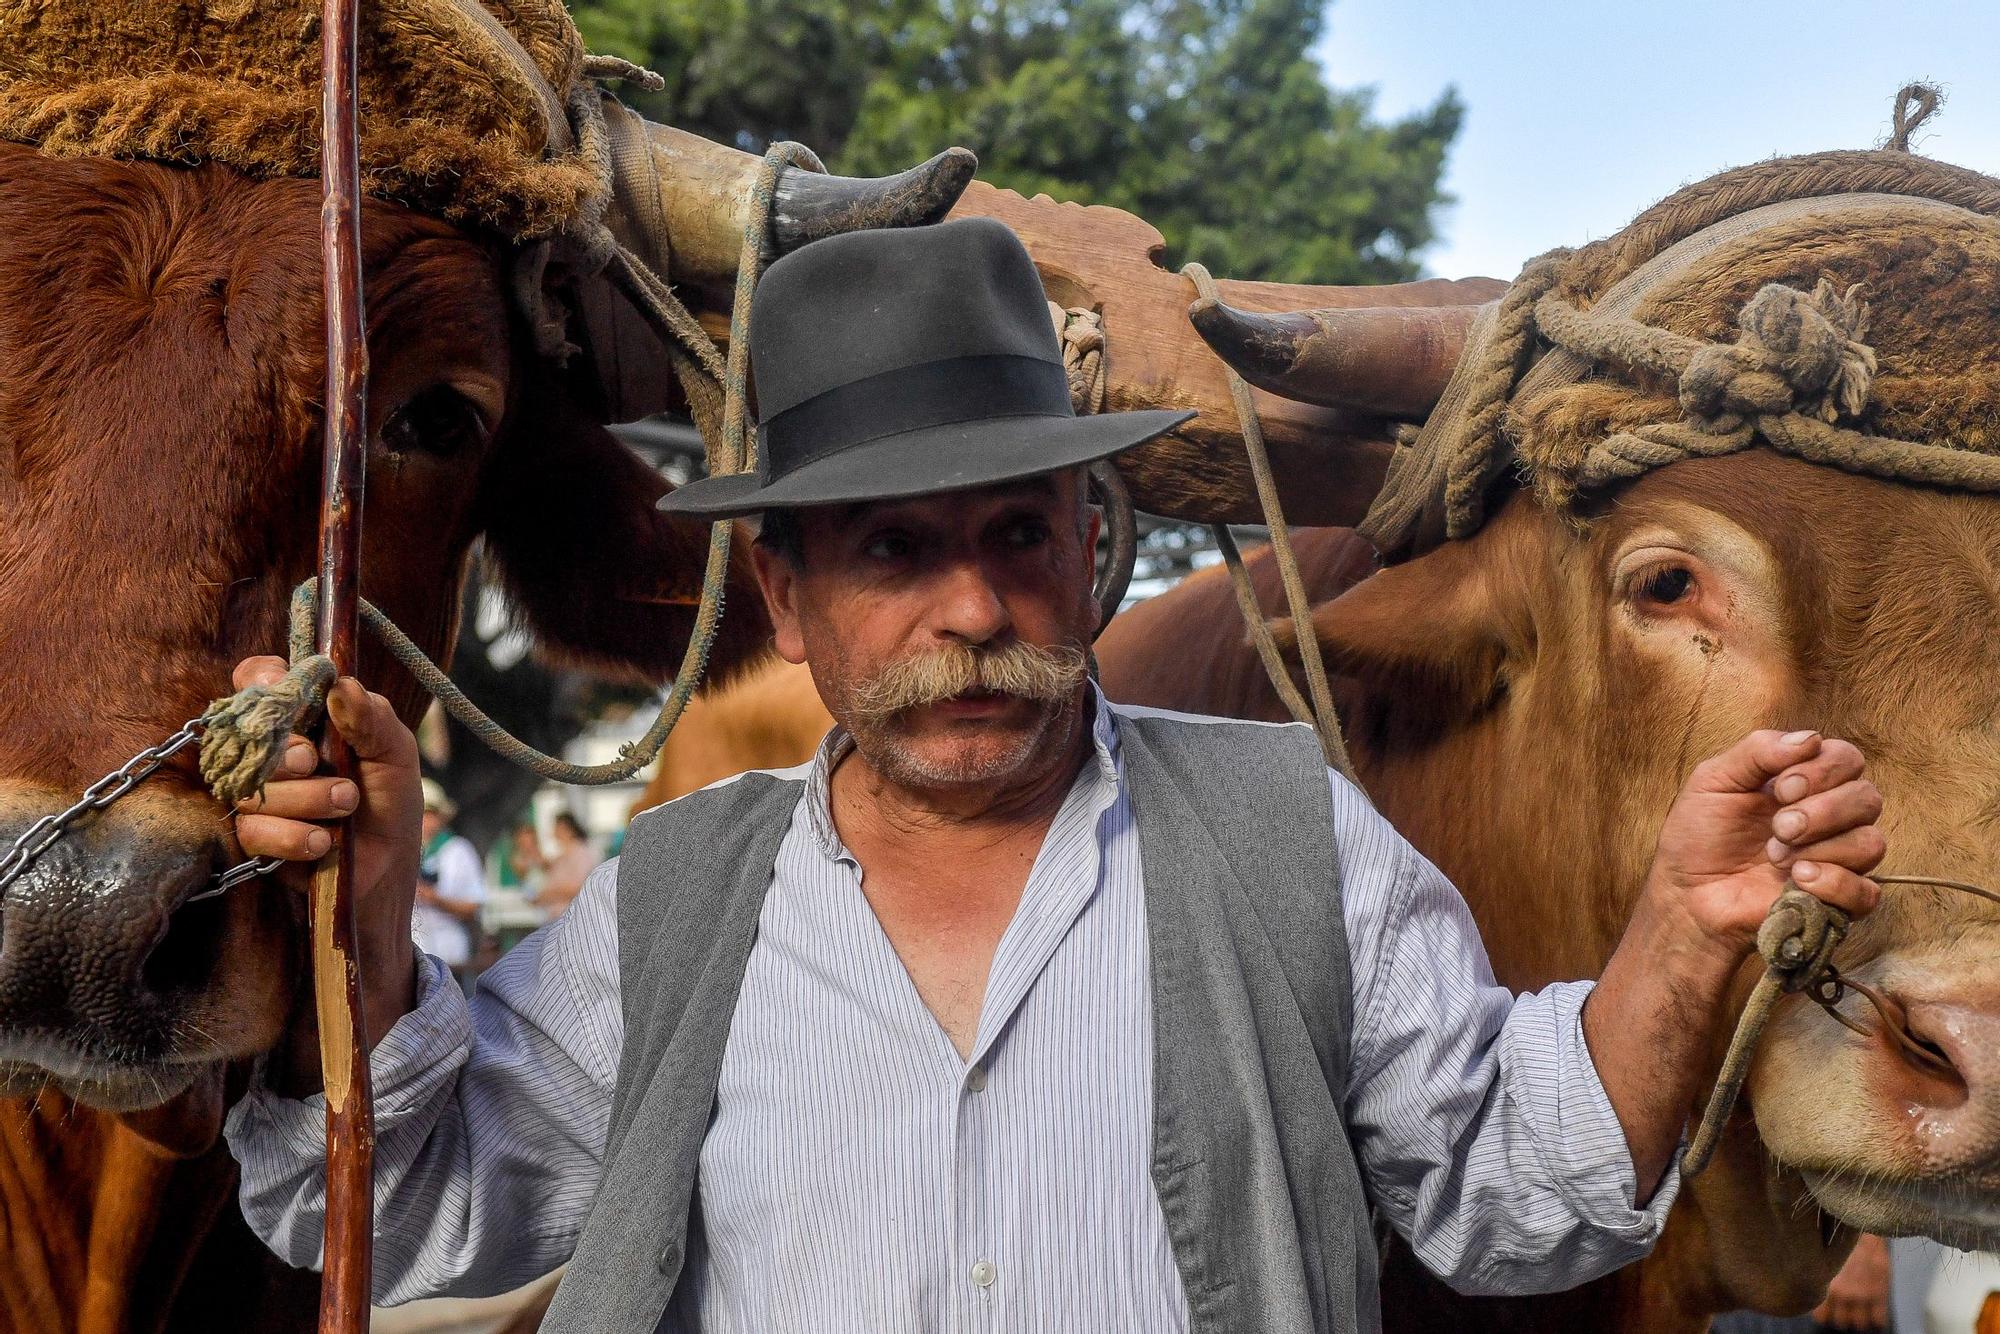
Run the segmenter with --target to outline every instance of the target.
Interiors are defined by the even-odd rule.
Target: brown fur
[[[287,591],[313,567],[323,351],[314,181],[253,182],[220,168],[52,159],[0,143],[0,643],[0,826],[8,836],[224,693],[234,660],[282,649]],[[71,836],[10,894],[0,961],[0,1082],[25,1095],[52,1054],[124,1070],[117,1085],[72,1082],[71,1092],[132,1107],[187,1086],[162,1109],[115,1118],[46,1089],[41,1113],[1,1102],[0,1300],[57,1315],[15,1327],[100,1334],[182,1327],[283,1330],[299,1317],[286,1285],[196,1279],[244,1235],[233,1208],[233,1176],[216,1143],[221,1067],[266,1049],[282,1029],[298,983],[296,896],[269,881],[178,910],[179,895],[216,860],[234,860],[226,821],[177,765]],[[656,681],[679,665],[707,528],[668,521],[651,507],[665,484],[597,424],[588,392],[535,359],[507,312],[497,251],[440,222],[371,202],[364,218],[374,430],[436,383],[484,384],[504,413],[491,439],[447,456],[374,447],[369,467],[362,588],[438,660],[448,657],[467,553],[481,535],[529,624],[558,653]],[[737,568],[715,663],[725,675],[762,652],[768,633],[746,568]],[[169,967],[175,985],[130,1009],[104,981],[104,959]],[[369,640],[361,671],[413,724],[425,699]],[[48,886],[99,876],[106,898],[80,918]],[[90,959],[97,1019],[81,1027],[63,997]],[[184,1145],[181,1165],[152,1166],[138,1143]]]
[[[2000,501],[1876,482],[1752,451],[1663,469],[1634,482],[1586,532],[1516,496],[1480,533],[1360,581],[1366,549],[1351,533],[1307,532],[1297,539],[1317,605],[1313,627],[1337,669],[1352,753],[1375,802],[1466,894],[1501,981],[1518,991],[1598,973],[1621,933],[1669,799],[1693,763],[1752,726],[1820,727],[1860,743],[1887,798],[1891,869],[2000,881],[2000,584]],[[1896,1100],[1918,1084],[1894,1052],[1793,1003],[1781,1011],[1751,1085],[1752,1117],[1738,1113],[1717,1166],[1684,1190],[1659,1249],[1647,1263],[1571,1296],[1516,1302],[1459,1300],[1435,1288],[1399,1251],[1385,1280],[1390,1328],[1699,1330],[1710,1313],[1742,1306],[1797,1311],[1812,1305],[1844,1254],[1851,1232],[1825,1243],[1800,1167],[1830,1171],[1845,1188],[1837,1207],[1864,1227],[1925,1226],[1925,1216],[1869,1214],[1878,1202],[1856,1180],[1954,1181],[1913,1139]],[[1221,571],[1207,572],[1117,619],[1097,646],[1106,689],[1117,700],[1256,717],[1279,716],[1248,649]],[[1885,908],[1855,933],[1842,966],[1923,993],[1939,987],[1981,1015],[2000,1011],[2000,991],[1971,968],[2000,944],[2000,917],[1974,901],[1892,890]],[[1608,568],[1622,544],[1656,528],[1695,545],[1706,602],[1646,615]],[[1256,560],[1263,605],[1280,609],[1266,560]],[[1991,1201],[1992,1181],[1958,1176],[1957,1187]]]

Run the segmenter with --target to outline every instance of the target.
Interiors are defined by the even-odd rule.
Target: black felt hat
[[[771,509],[888,499],[990,485],[1096,461],[1151,439],[1194,416],[1190,412],[1140,411],[1076,417],[1045,293],[1028,253],[1009,228],[992,219],[972,218],[932,226],[862,231],[816,241],[774,263],[755,291],[750,339],[761,417],[757,472],[700,479],[672,491],[658,503],[663,511],[720,518]]]

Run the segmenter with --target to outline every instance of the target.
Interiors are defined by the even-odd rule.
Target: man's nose
[[[1012,626],[1012,618],[1005,603],[977,561],[967,560],[954,563],[944,572],[937,602],[933,628],[940,633],[973,644],[983,644],[997,638]]]

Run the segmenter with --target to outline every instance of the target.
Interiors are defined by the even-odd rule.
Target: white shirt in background
[[[480,856],[468,839],[453,834],[423,863],[426,876],[434,875],[437,896],[458,903],[479,905],[487,898]],[[471,937],[468,924],[442,909],[418,903],[413,910],[413,935],[419,949],[452,967],[462,967],[470,961]]]

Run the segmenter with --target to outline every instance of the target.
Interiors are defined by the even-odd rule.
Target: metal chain
[[[68,833],[71,826],[86,814],[106,808],[133,790],[181,751],[198,742],[204,729],[199,718],[190,720],[164,741],[141,751],[114,770],[91,784],[77,801],[63,811],[42,817],[21,834],[0,860],[0,896],[50,848]],[[191,902],[214,897],[237,885],[267,873],[284,864],[283,859],[265,857],[246,861],[217,874],[213,884],[185,901]]]

